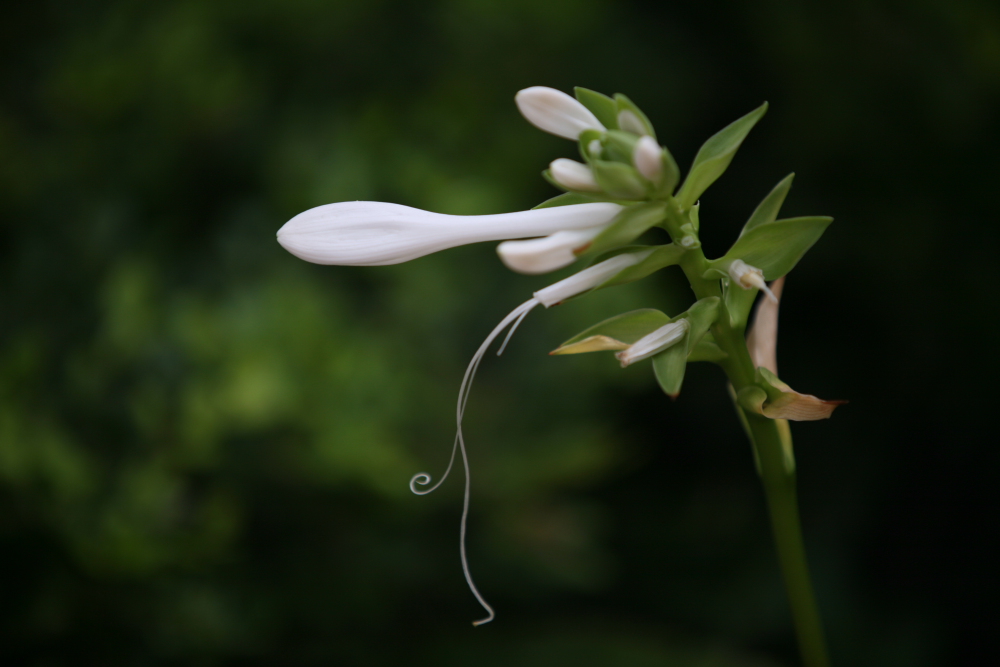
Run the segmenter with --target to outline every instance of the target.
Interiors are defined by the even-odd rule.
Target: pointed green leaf
[[[571,192],[566,192],[543,202],[532,208],[537,209],[546,208],[587,203],[592,203],[598,201],[605,201],[602,199],[597,199],[579,193]]]
[[[794,172],[779,182],[757,207],[742,230],[741,235],[762,224],[766,224],[775,221],[782,205],[789,191],[794,177]]]
[[[608,129],[617,129],[617,113],[618,109],[615,100],[598,92],[588,89],[580,87],[575,87],[574,92],[577,100],[593,113],[596,118]]]
[[[651,228],[662,222],[665,216],[666,208],[662,202],[647,202],[626,207],[617,215],[609,226],[605,229],[588,245],[584,248],[580,254],[589,254],[605,252],[614,248],[630,243]]]
[[[766,111],[768,106],[766,102],[758,108],[734,122],[708,139],[696,155],[693,165],[677,196],[678,201],[682,208],[687,208],[694,204],[706,189],[724,173],[747,134]]]
[[[698,343],[706,334],[718,317],[720,299],[716,297],[710,297],[700,300],[694,304],[684,313],[670,320],[677,321],[683,318],[688,320],[689,328],[683,344],[685,348],[685,357]]]
[[[640,262],[623,270],[597,287],[601,288],[624,284],[641,279],[665,267],[678,264],[685,251],[684,249],[673,244],[648,247],[652,249],[652,253]],[[632,251],[644,246],[626,246]],[[601,257],[606,260],[611,254]]]
[[[616,93],[614,99],[617,104],[617,115],[624,111],[632,113],[639,122],[644,131],[638,134],[647,134],[655,139],[656,135],[652,124],[644,113],[628,98],[624,94]],[[622,128],[620,123],[616,123],[616,127]]]
[[[605,156],[609,160],[620,162],[629,165],[633,165],[633,156],[635,148],[639,138],[637,135],[631,133],[618,130],[606,132],[603,139]]]
[[[777,279],[791,271],[804,254],[819,238],[833,219],[829,217],[818,216],[785,219],[759,225],[740,237],[724,257],[710,263],[710,270],[716,270],[724,274],[732,260],[740,259],[752,266],[761,269],[766,280]]]
[[[589,328],[561,344],[552,354],[560,354],[561,350],[589,338],[601,336],[630,345],[646,335],[665,325],[670,322],[670,318],[660,311],[653,309],[641,309],[618,315],[603,321]]]
[[[611,197],[634,200],[646,198],[647,193],[647,186],[645,180],[641,178],[632,166],[616,162],[600,160],[592,160],[590,165],[596,180],[604,193]]]
[[[688,361],[691,362],[701,361],[718,362],[729,356],[719,347],[710,333],[706,333],[703,337],[688,354]]]
[[[723,291],[725,304],[730,317],[730,325],[736,327],[741,325],[745,327],[749,314],[758,292],[758,289],[745,289],[731,280],[725,282]]]
[[[655,376],[661,388],[672,400],[679,395],[686,370],[687,360],[685,345],[681,342],[672,346],[652,357],[652,362]]]

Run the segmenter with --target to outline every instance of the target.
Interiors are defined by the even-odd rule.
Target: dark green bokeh
[[[467,359],[500,317],[554,277],[520,277],[503,270],[490,245],[459,248],[395,267],[351,268],[307,266],[275,244],[275,229],[304,208],[339,200],[380,199],[447,213],[475,214],[525,209],[554,194],[538,173],[575,146],[531,128],[515,111],[513,93],[531,84],[626,93],[646,112],[683,167],[707,136],[767,99],[772,104],[725,176],[702,197],[702,236],[710,256],[722,254],[760,198],[791,170],[798,174],[783,215],[830,214],[837,220],[788,280],[779,351],[783,379],[801,391],[853,401],[827,422],[795,425],[805,529],[835,664],[879,667],[971,664],[978,652],[995,653],[993,553],[984,536],[996,520],[995,354],[1000,168],[1000,11],[992,1],[649,3],[602,0],[385,2],[332,0],[7,3],[0,12],[0,501],[0,663],[21,665],[312,665],[792,665],[794,642],[751,456],[715,368],[693,367],[676,404],[661,395],[647,363],[621,371],[609,356],[551,358],[544,353],[597,320],[636,307],[683,310],[686,294],[672,272],[530,316],[501,360],[488,356],[469,404],[467,423],[474,475],[470,546],[473,571],[500,618],[476,631],[467,626],[480,612],[462,582],[457,550],[460,480],[423,499],[406,490],[413,472],[443,470],[453,434],[454,400]]]

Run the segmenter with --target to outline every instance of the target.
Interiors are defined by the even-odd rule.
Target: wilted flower
[[[777,378],[776,346],[777,338],[779,302],[784,283],[784,276],[772,282],[769,293],[774,299],[761,301],[756,311],[754,321],[747,336],[747,344],[754,366],[765,370],[770,377],[766,378],[773,387],[781,392],[781,396],[775,400],[770,400],[757,406],[757,411],[764,416],[774,419],[785,419],[797,421],[809,421],[829,418],[836,407],[847,402],[842,400],[823,400],[811,395],[799,393]]]
[[[730,264],[728,269],[728,273],[735,283],[745,290],[755,288],[759,289],[765,292],[769,300],[776,306],[778,302],[777,298],[764,280],[762,270],[747,264],[743,260],[737,259]]]
[[[688,331],[690,325],[686,319],[682,319],[675,322],[669,323],[648,334],[623,350],[615,354],[616,358],[620,361],[622,368],[655,355],[680,341]]]

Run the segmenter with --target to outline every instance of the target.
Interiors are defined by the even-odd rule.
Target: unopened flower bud
[[[744,289],[750,289],[755,288],[763,290],[773,303],[777,303],[777,299],[769,288],[764,280],[763,273],[760,269],[749,265],[738,259],[732,262],[729,267],[728,272],[734,282]]]
[[[574,98],[560,91],[548,87],[534,86],[519,91],[514,98],[521,114],[532,124],[546,132],[575,141],[583,131],[592,129],[602,131],[607,130],[586,107]]]
[[[554,181],[570,190],[597,192],[601,190],[591,170],[587,165],[565,158],[560,158],[553,161],[550,165],[550,172]]]
[[[560,231],[546,237],[528,240],[506,241],[498,245],[497,251],[505,266],[517,272],[527,274],[536,274],[547,273],[567,266],[575,261],[577,257],[574,251],[585,247],[607,226],[600,226],[586,229]]]
[[[588,147],[588,151],[591,157],[598,157],[601,155],[603,148],[601,143],[599,139],[594,139],[589,142]]]
[[[663,171],[662,150],[656,140],[647,135],[640,138],[636,144],[633,154],[633,164],[642,176],[654,183],[659,183]]]
[[[623,368],[633,363],[646,359],[664,350],[680,341],[686,333],[690,325],[686,319],[682,319],[676,322],[669,323],[650,333],[615,355]]]
[[[645,125],[635,113],[627,109],[623,109],[617,116],[618,125],[621,130],[642,136],[649,135]]]

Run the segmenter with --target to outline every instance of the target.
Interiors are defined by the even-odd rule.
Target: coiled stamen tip
[[[425,486],[431,483],[432,479],[428,473],[421,472],[414,475],[409,482],[409,487],[412,493],[419,495],[425,495],[434,489],[417,489],[418,485]]]

